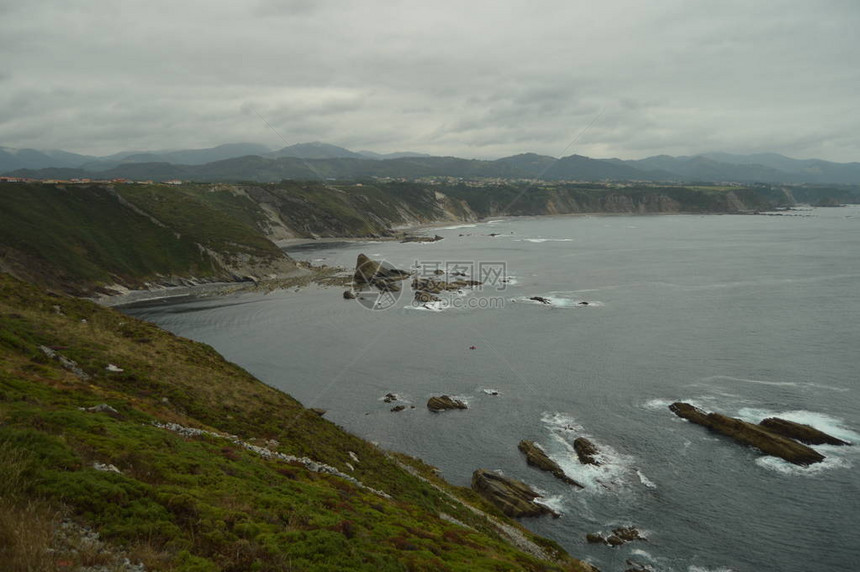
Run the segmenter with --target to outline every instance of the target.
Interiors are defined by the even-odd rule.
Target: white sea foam
[[[674,399],[666,398],[652,398],[640,406],[648,410],[664,412],[668,410],[669,405],[678,401],[686,403],[702,409],[707,409],[707,408],[700,399],[696,399],[678,398]]]
[[[404,310],[424,311],[433,312],[441,312],[446,309],[446,305],[441,301],[436,301],[434,302],[427,302],[420,305],[414,305],[411,303],[404,306]]]
[[[454,225],[450,226],[440,227],[439,230],[453,230],[465,228],[474,228],[478,226],[477,224],[464,224],[460,225]]]
[[[656,489],[658,486],[645,476],[640,469],[636,469],[636,473],[641,483],[648,488],[652,489]]]
[[[839,392],[846,392],[851,390],[848,388],[834,387],[823,384],[808,382],[777,381],[771,380],[762,380],[718,375],[703,378],[701,382],[712,384],[716,382],[732,382],[776,386],[800,387],[807,389],[824,389]]]
[[[746,407],[739,410],[737,415],[741,420],[757,423],[768,417],[777,417],[798,423],[809,425],[817,429],[833,436],[852,443],[860,443],[860,434],[844,426],[844,420],[824,413],[802,410],[776,411],[766,409]]]
[[[771,456],[764,456],[757,458],[755,462],[759,467],[785,475],[798,476],[807,476],[811,477],[818,476],[823,472],[835,469],[848,469],[854,466],[849,459],[834,455],[837,446],[827,447],[827,451],[822,447],[817,446],[814,448],[826,456],[822,462],[806,466],[801,466],[790,463],[780,458]]]
[[[535,304],[553,308],[562,308],[566,309],[570,308],[581,309],[585,309],[595,307],[603,307],[604,303],[599,301],[587,300],[581,300],[570,290],[565,292],[552,292],[539,296],[549,301],[549,304],[534,300],[529,296],[522,296],[512,299],[513,302],[520,303]]]
[[[709,382],[730,381],[775,386],[796,386],[799,384],[795,382],[772,381],[751,379],[717,375],[718,376],[710,376],[702,379],[703,382]]]
[[[534,499],[535,503],[545,506],[555,512],[563,515],[566,512],[565,507],[565,499],[563,495],[547,496],[544,496]],[[543,495],[543,492],[535,490]]]
[[[632,456],[622,454],[609,445],[598,440],[587,434],[574,417],[562,412],[545,412],[541,418],[542,423],[551,431],[553,441],[546,449],[548,456],[558,464],[566,474],[584,486],[586,490],[595,493],[616,492],[629,487],[636,480],[645,485],[636,475],[635,460]],[[580,436],[587,437],[593,442],[600,452],[595,458],[599,465],[583,465],[579,461],[572,443],[575,438]]]
[[[654,562],[655,560],[653,556],[648,552],[644,550],[638,548],[631,550],[630,554],[634,556],[638,556],[644,558],[649,561]]]
[[[540,243],[551,242],[573,242],[573,239],[567,238],[526,238],[524,239],[515,239],[515,241],[520,242]]]
[[[552,431],[571,432],[579,432],[583,430],[583,427],[577,423],[574,417],[568,414],[560,412],[544,412],[541,417],[541,422]]]

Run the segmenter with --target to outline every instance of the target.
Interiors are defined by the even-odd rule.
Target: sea
[[[123,309],[179,335],[205,342],[267,383],[294,396],[306,406],[326,409],[326,418],[381,447],[417,456],[440,469],[447,481],[467,487],[476,468],[492,469],[530,484],[561,517],[522,519],[524,525],[607,572],[637,565],[660,571],[860,571],[860,205],[837,208],[806,207],[765,215],[556,216],[507,218],[423,229],[419,232],[444,239],[421,244],[386,241],[322,242],[290,247],[290,256],[315,263],[354,268],[359,253],[423,275],[482,280],[483,285],[446,293],[440,302],[414,303],[408,280],[399,295],[365,295],[363,300],[345,300],[342,287],[312,286],[271,292],[166,300]],[[677,418],[667,407],[676,400],[753,422],[773,415],[811,425],[854,445],[814,447],[826,457],[822,463],[800,468]],[[536,441],[583,489],[577,489],[527,465],[516,445],[523,439]],[[645,538],[616,548],[586,542],[586,533],[607,533],[620,526],[636,526]],[[584,436],[599,448],[599,466],[581,465],[571,443]],[[445,394],[464,401],[469,409],[434,413],[425,408],[429,397]]]

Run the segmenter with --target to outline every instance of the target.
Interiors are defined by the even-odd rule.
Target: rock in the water
[[[409,235],[411,236],[406,236],[401,239],[401,243],[420,242],[436,242],[444,239],[444,237],[437,235],[431,237],[425,236],[421,236]]]
[[[614,547],[622,545],[628,542],[639,540],[646,540],[635,527],[622,527],[611,530],[613,531],[607,536],[597,533],[590,533],[585,536],[588,543],[597,544],[605,544]]]
[[[755,447],[766,454],[776,456],[797,465],[807,465],[823,461],[824,456],[809,447],[787,438],[773,433],[760,426],[716,413],[707,413],[687,403],[675,402],[668,407],[678,416],[716,432],[730,437],[741,443]]]
[[[410,273],[406,271],[387,266],[381,262],[374,261],[363,254],[359,254],[357,258],[356,269],[354,274],[353,281],[356,291],[371,286],[384,291],[401,291],[400,282],[410,276]]]
[[[399,400],[399,397],[395,394],[391,393],[387,393],[382,400],[386,403],[391,403],[391,402]]]
[[[599,454],[599,451],[595,445],[589,440],[583,437],[579,437],[574,440],[574,448],[581,464],[589,464],[599,466],[600,464],[594,457]]]
[[[343,298],[349,300],[355,299],[356,297],[355,293],[351,290],[345,290],[343,294]]]
[[[507,478],[483,469],[478,469],[473,474],[471,485],[474,490],[497,507],[505,514],[512,517],[522,517],[539,516],[547,514],[558,516],[554,511],[534,501],[539,495],[526,484],[516,480]]]
[[[528,464],[550,473],[557,478],[568,484],[581,488],[584,486],[566,475],[559,465],[548,457],[544,451],[535,443],[531,441],[524,440],[519,443],[518,448],[525,455]]]
[[[392,407],[390,411],[393,412],[398,412],[402,411],[407,408],[406,407],[405,405],[399,405]]]
[[[529,300],[535,301],[547,305],[551,305],[551,301],[548,299],[544,297],[538,296],[534,296],[529,298]]]
[[[429,292],[421,291],[415,291],[414,296],[414,302],[425,303],[441,301],[439,297]]]
[[[758,424],[773,433],[799,441],[806,444],[815,445],[825,444],[832,445],[849,445],[849,443],[821,431],[807,424],[802,424],[779,418],[766,418]]]
[[[612,530],[613,535],[619,538],[625,542],[628,542],[636,540],[646,540],[641,535],[640,531],[634,527],[621,527]]]
[[[461,401],[454,399],[446,395],[436,397],[436,396],[430,398],[427,403],[427,406],[430,411],[437,412],[453,409],[467,409],[467,405]]]

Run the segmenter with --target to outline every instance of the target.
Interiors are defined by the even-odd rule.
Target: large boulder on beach
[[[484,469],[478,469],[473,474],[471,485],[472,489],[501,510],[506,515],[512,517],[531,517],[549,514],[555,516],[559,515],[547,507],[533,501],[541,496],[523,482],[507,478]]]
[[[795,422],[779,418],[774,417],[762,420],[759,425],[771,432],[786,437],[811,445],[849,445],[849,443],[821,431],[809,425]]]
[[[557,478],[568,484],[581,488],[584,486],[566,475],[559,465],[554,461],[533,441],[524,440],[519,443],[518,448],[526,457],[527,463],[530,465],[550,473]]]
[[[446,395],[436,396],[430,398],[427,403],[427,408],[433,412],[440,412],[445,410],[458,409],[467,409],[467,405],[463,402]]]
[[[716,413],[707,413],[689,404],[681,402],[675,402],[668,407],[678,416],[705,427],[712,431],[728,436],[740,443],[754,447],[766,454],[776,456],[794,464],[806,466],[823,460],[824,456],[807,446],[769,431],[761,426]]]
[[[579,437],[575,439],[573,444],[579,460],[583,464],[588,464],[598,466],[601,464],[594,458],[599,454],[598,448],[589,440],[583,437]]]

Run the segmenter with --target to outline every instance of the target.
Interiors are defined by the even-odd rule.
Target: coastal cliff
[[[0,270],[38,284],[80,295],[139,288],[185,285],[216,281],[255,281],[295,276],[303,272],[275,243],[296,238],[353,237],[396,238],[398,228],[440,222],[472,222],[484,217],[586,213],[639,214],[674,213],[739,213],[791,204],[791,195],[769,187],[696,187],[635,184],[566,183],[418,182],[382,181],[339,183],[287,181],[269,184],[113,184],[5,183],[0,186]]]

